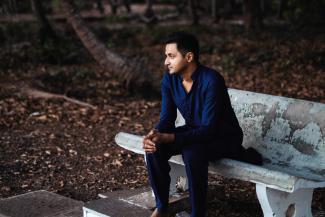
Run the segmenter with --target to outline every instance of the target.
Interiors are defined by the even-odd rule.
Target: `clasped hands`
[[[144,136],[143,141],[143,148],[146,153],[153,153],[157,150],[157,146],[155,145],[169,143],[173,142],[175,138],[174,134],[164,133],[160,133],[158,130],[154,129]]]

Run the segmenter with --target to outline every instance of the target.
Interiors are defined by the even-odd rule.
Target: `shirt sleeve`
[[[155,129],[156,129],[160,132],[165,133],[170,133],[174,132],[175,128],[175,122],[177,114],[177,108],[173,99],[172,94],[169,83],[168,75],[165,73],[162,80],[161,85],[161,94],[162,98],[160,118],[159,122],[156,124]]]
[[[203,143],[210,142],[216,132],[217,125],[219,121],[222,112],[223,100],[223,92],[227,90],[224,80],[221,78],[211,79],[205,90],[203,104],[202,117],[202,121],[200,126],[193,128],[191,128],[185,131],[176,131],[175,136],[175,143],[179,145],[184,146],[196,143]]]

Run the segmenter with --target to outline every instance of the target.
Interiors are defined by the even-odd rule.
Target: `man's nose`
[[[164,63],[167,67],[169,65],[169,61],[168,58],[166,58]]]

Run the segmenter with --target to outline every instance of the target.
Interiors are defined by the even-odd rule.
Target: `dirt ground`
[[[68,27],[63,27],[56,31],[67,31],[61,35],[67,39],[61,44],[48,43],[46,49],[35,42],[30,42],[28,36],[31,32],[25,31],[23,37],[10,40],[11,46],[3,42],[1,51],[0,88],[0,198],[3,198],[36,190],[43,189],[79,200],[88,201],[97,198],[98,193],[123,189],[132,189],[148,185],[146,169],[142,157],[117,147],[114,141],[114,136],[121,131],[134,133],[142,135],[148,132],[158,120],[160,108],[160,98],[144,98],[133,90],[133,94],[128,93],[120,82],[111,76],[109,69],[101,69],[87,53]],[[177,29],[183,29],[194,33],[200,38],[202,53],[201,62],[216,69],[225,77],[228,87],[325,103],[325,52],[325,32],[313,29],[296,30],[279,26],[271,26],[258,33],[246,33],[242,26],[204,25],[197,27],[170,25],[157,28],[144,28],[132,27],[112,30],[114,23],[92,25],[98,37],[105,41],[109,48],[129,58],[137,58],[154,73],[162,74],[164,53],[161,39],[168,33]],[[255,194],[254,184],[212,175],[208,181],[212,187],[225,186],[225,198],[221,199],[217,197],[209,203],[209,216],[263,216]],[[98,107],[95,109],[86,107],[61,99],[30,98],[24,94],[27,87],[52,93],[63,94]],[[313,202],[313,211],[325,210],[325,190],[316,190]]]

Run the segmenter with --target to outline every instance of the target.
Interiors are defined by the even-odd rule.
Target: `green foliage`
[[[57,10],[58,9],[59,9],[60,4],[60,0],[52,0],[51,3],[52,7]]]
[[[109,39],[106,44],[107,48],[111,48],[110,49],[115,47],[115,43],[110,39]]]
[[[315,23],[319,23],[324,22],[325,18],[325,0],[288,0],[288,9],[286,13],[285,14],[286,18],[287,18],[294,23],[303,24]]]
[[[82,67],[75,71],[75,72],[72,78],[73,81],[85,80],[85,79],[94,77],[95,76],[95,72],[89,68],[83,67]]]
[[[64,39],[66,40],[54,41],[48,41],[43,44],[37,43],[31,44],[27,44],[23,46],[18,48],[10,47],[0,52],[0,59],[3,59],[0,63],[0,70],[5,70],[17,67],[20,67],[20,65],[28,63],[35,64],[45,63],[48,64],[58,64],[58,65],[82,63],[86,62],[90,60],[88,53],[84,50],[82,45],[70,39],[70,40]]]
[[[27,13],[31,11],[31,6],[30,1],[22,0],[1,0],[0,7],[0,12],[4,13],[5,14],[10,14],[23,13]]]
[[[143,34],[150,35],[152,39],[153,43],[160,43],[171,33],[177,31],[185,31],[196,35],[198,32],[202,32],[210,33],[213,31],[212,29],[207,27],[208,26],[152,26],[154,27],[142,29],[142,32]]]
[[[95,34],[103,41],[105,41],[107,47],[115,49],[117,48],[126,47],[139,48],[143,48],[143,40],[145,39],[146,46],[157,44],[162,44],[165,38],[171,33],[175,31],[186,31],[195,34],[199,32],[203,32],[212,34],[216,31],[212,29],[205,26],[199,26],[195,27],[191,26],[153,26],[149,28],[142,28],[132,27],[109,32],[108,34],[102,33],[104,32],[97,30],[99,29],[94,29]],[[209,43],[206,43],[202,42],[202,52],[207,53],[212,53],[214,50],[216,48]]]
[[[131,21],[130,20],[131,18],[127,16],[121,16],[115,15],[109,14],[111,15],[107,15],[105,18],[105,21],[108,23],[125,22]]]
[[[219,64],[221,65],[225,72],[230,73],[234,72],[236,64],[234,56],[234,53],[229,53],[228,55],[224,55],[220,61]]]
[[[105,38],[101,37],[103,41],[106,41],[106,44],[108,48],[114,48],[127,45],[130,44],[132,44],[132,46],[135,46],[133,42],[133,40],[137,34],[138,34],[142,31],[140,29],[134,28],[130,28],[128,29],[122,29],[112,33],[108,35]],[[99,34],[101,33],[97,33],[97,35]]]
[[[214,45],[209,43],[205,43],[201,42],[200,45],[200,51],[201,53],[205,53],[212,54],[214,51],[215,53],[215,47]]]
[[[72,63],[79,62],[80,56],[80,51],[81,51],[76,45],[74,42],[67,40],[66,41],[62,40],[63,41],[48,41],[44,44],[43,45],[39,44],[35,46],[35,49],[31,48],[28,51],[32,57],[37,57],[39,61],[48,63],[53,64],[67,64]],[[25,54],[28,55],[28,53]]]
[[[93,7],[94,2],[92,1],[76,0],[73,2],[76,4],[77,8],[81,9],[81,10],[85,9],[86,10],[92,9]]]
[[[40,80],[42,85],[43,85],[42,89],[48,90],[52,92],[59,93],[64,93],[67,86],[71,86],[72,84],[72,75],[69,75],[68,71],[63,68],[55,67],[50,69],[45,73],[37,77],[38,80]]]
[[[86,96],[89,96],[95,93],[94,85],[91,84],[90,81],[96,79],[96,74],[93,69],[86,66],[74,66],[70,68],[56,66],[48,67],[46,72],[39,75],[35,80],[40,81],[33,83],[37,88],[49,92],[62,94],[66,94],[75,98],[82,99]]]
[[[0,45],[10,44],[19,42],[24,41],[31,41],[35,40],[35,34],[32,32],[37,32],[37,26],[34,24],[27,22],[21,22],[17,23],[11,22],[7,22],[9,23],[0,24]]]

